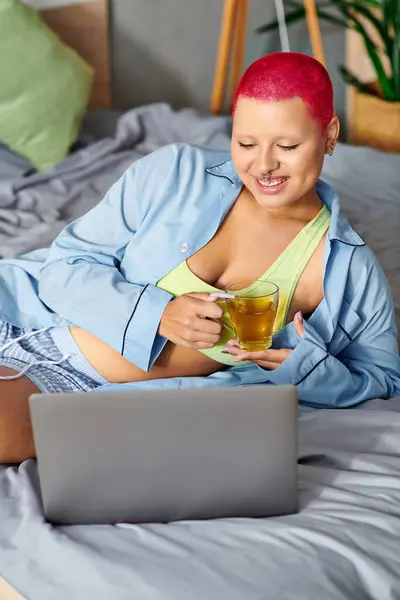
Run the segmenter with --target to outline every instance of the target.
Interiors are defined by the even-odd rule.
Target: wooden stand
[[[234,62],[232,72],[229,100],[232,106],[234,94],[242,74],[245,49],[247,20],[248,4],[248,0],[225,0],[220,33],[217,57],[215,69],[214,80],[210,110],[212,114],[217,114],[221,112],[224,102],[225,88],[227,83],[231,54],[233,51]]]
[[[243,71],[246,37],[248,6],[248,0],[225,0],[216,62],[212,95],[210,109],[211,113],[216,114],[220,113],[223,107],[225,98],[225,91],[231,59],[233,54],[233,62],[229,96],[229,108],[232,107],[235,92],[239,83]],[[307,24],[314,57],[325,65],[325,60],[321,35],[316,8],[315,0],[304,0],[307,19]]]
[[[305,5],[307,24],[309,37],[311,42],[312,50],[314,58],[316,59],[325,66],[326,66],[325,58],[322,39],[317,12],[315,0],[304,0],[304,7]]]

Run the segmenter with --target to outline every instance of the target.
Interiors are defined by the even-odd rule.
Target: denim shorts
[[[0,365],[21,372],[27,365],[31,365],[25,376],[44,393],[90,392],[102,385],[109,383],[92,366],[82,353],[71,334],[68,327],[54,327],[41,331],[21,328],[0,320]],[[22,336],[31,334],[35,334],[27,338],[12,342]],[[46,364],[31,364],[44,360]],[[51,364],[58,361],[60,364]],[[7,348],[2,350],[7,343]]]

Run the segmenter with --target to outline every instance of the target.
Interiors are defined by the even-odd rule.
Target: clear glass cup
[[[226,293],[233,296],[224,299],[229,312],[240,348],[251,352],[265,350],[271,346],[275,319],[278,307],[279,295],[279,288],[272,282],[260,280],[254,281],[244,281],[236,283],[226,288]]]

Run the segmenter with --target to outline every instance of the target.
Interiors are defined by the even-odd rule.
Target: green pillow
[[[81,121],[85,113],[91,88],[93,70],[71,49],[64,45],[33,9],[24,4],[21,0],[0,0],[0,142],[6,145],[12,150],[28,159],[39,171],[55,165],[64,159],[79,133]]]

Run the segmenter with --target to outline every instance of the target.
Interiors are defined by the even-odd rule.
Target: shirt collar
[[[206,172],[219,177],[224,177],[230,180],[232,184],[242,185],[241,181],[237,174],[232,161],[229,157],[229,153],[222,151],[220,152],[214,152],[212,156],[213,160],[211,164],[207,165]]]
[[[320,179],[317,181],[317,192],[319,196],[331,213],[331,221],[328,233],[329,240],[337,240],[345,244],[355,246],[364,246],[365,242],[358,233],[356,233],[347,220],[340,213],[340,201],[337,192],[328,184]]]
[[[331,221],[327,237],[331,240],[337,240],[345,244],[355,246],[362,246],[366,244],[359,234],[354,231],[350,224],[340,213],[340,205],[339,196],[331,186],[325,182],[319,179],[317,183],[317,192],[319,196],[331,213]],[[206,167],[206,171],[213,175],[226,178],[230,180],[232,184],[241,185],[241,181],[235,170],[232,160],[228,158],[227,152],[220,151],[216,157],[213,153],[213,164]]]

